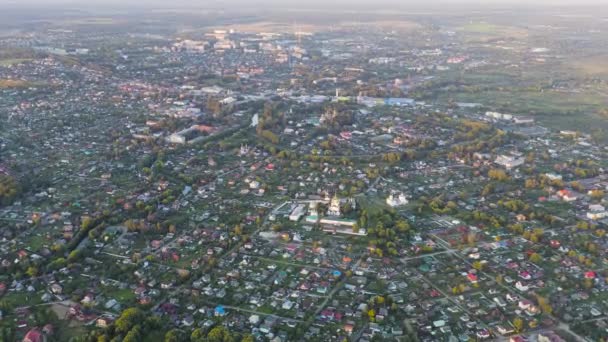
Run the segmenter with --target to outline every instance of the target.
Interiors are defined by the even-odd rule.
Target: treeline
[[[93,330],[89,334],[71,339],[71,342],[136,342],[149,340],[153,337],[158,340],[157,336],[164,336],[163,340],[166,342],[254,342],[255,340],[252,335],[235,333],[222,326],[217,326],[209,330],[198,328],[191,330],[170,328],[159,316],[151,315],[138,308],[128,308],[122,312],[120,316],[110,325],[106,328]]]

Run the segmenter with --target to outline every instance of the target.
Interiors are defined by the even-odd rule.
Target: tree
[[[38,268],[34,266],[31,266],[27,268],[26,273],[28,276],[33,278],[34,277],[38,274]]]
[[[224,327],[222,326],[218,326],[211,329],[212,330],[208,332],[207,338],[209,342],[229,342],[233,340],[233,338],[229,331]]]
[[[169,330],[165,335],[164,341],[167,342],[178,342],[182,341],[181,335],[180,331],[176,329],[171,329],[173,330]]]
[[[48,264],[47,268],[52,271],[54,270],[58,270],[66,266],[67,263],[65,259],[66,258],[60,257]]]
[[[578,221],[576,225],[577,228],[580,229],[584,230],[589,229],[589,223],[585,221]]]
[[[81,228],[84,230],[88,230],[91,226],[93,222],[92,218],[88,216],[84,216],[82,219],[81,224]]]
[[[370,320],[371,321],[373,322],[375,318],[375,316],[376,314],[374,309],[369,309],[367,313]]]
[[[504,170],[498,169],[491,169],[488,173],[488,177],[491,179],[499,181],[506,181],[510,178],[509,177]]]
[[[540,307],[543,312],[550,315],[551,313],[552,315],[552,306],[551,306],[549,301],[544,297],[540,296],[537,296],[537,300]]]
[[[137,342],[141,340],[141,329],[139,325],[136,325],[129,331],[123,340],[123,342]]]
[[[0,300],[0,310],[4,312],[5,313],[10,311],[13,309],[13,305],[7,300],[6,299],[4,300]]]
[[[538,184],[536,180],[537,179],[530,178],[525,180],[525,185],[524,183],[525,188],[531,189],[536,188]]]
[[[0,175],[0,204],[7,205],[11,203],[20,192],[20,188],[17,182],[13,177],[6,175]]]
[[[115,325],[117,332],[121,333],[125,333],[131,330],[131,329],[135,324],[143,319],[143,313],[139,309],[135,308],[128,308],[122,312],[119,318],[115,321]]]
[[[542,261],[542,257],[537,253],[532,253],[530,256],[530,261],[536,264],[540,263]]]
[[[273,144],[277,145],[279,141],[279,137],[271,131],[269,130],[263,130],[260,134],[263,138],[269,141]]]
[[[522,331],[524,324],[523,320],[521,318],[517,317],[513,320],[513,325],[515,329],[516,333],[518,333]]]
[[[245,335],[241,340],[241,342],[255,342],[255,338],[252,335],[248,334],[249,335]]]
[[[144,325],[144,330],[157,330],[161,328],[162,326],[162,322],[160,317],[153,315],[152,316],[148,316],[145,320]]]
[[[69,253],[67,261],[72,263],[78,260],[82,254],[81,250],[80,249],[76,249]]]
[[[472,263],[474,269],[478,270],[482,270],[484,266],[484,264],[480,261],[475,261],[474,263],[473,261],[473,265]]]
[[[205,335],[201,328],[195,328],[191,334],[190,339],[191,342],[203,342],[205,338]]]
[[[605,194],[603,190],[595,189],[597,190],[591,190],[589,193],[592,199],[597,200],[599,200],[603,198]]]
[[[398,220],[395,224],[395,226],[399,232],[406,232],[410,230],[411,228],[407,221],[403,220]]]
[[[353,209],[351,204],[352,203],[349,202],[345,203],[342,209],[342,211],[344,214],[348,214],[352,212]]]

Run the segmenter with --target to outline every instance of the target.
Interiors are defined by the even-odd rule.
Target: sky
[[[171,1],[163,0],[0,0],[0,3],[15,5],[71,5],[86,6],[92,4],[110,6],[123,6],[127,5],[150,6],[150,5],[157,6],[162,5],[166,7],[177,5],[186,6],[204,7],[209,5],[214,6],[221,5],[226,7],[233,6],[256,6],[291,7],[302,7],[325,6],[329,3],[333,6],[345,5],[352,6],[387,6],[404,7],[409,5],[414,6],[430,6],[446,4],[476,4],[480,6],[487,5],[552,5],[569,5],[573,6],[586,5],[604,5],[608,7],[608,0],[333,0],[329,1],[325,0],[169,0]]]

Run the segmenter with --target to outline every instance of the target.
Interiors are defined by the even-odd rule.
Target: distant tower
[[[296,38],[297,42],[297,47],[301,47],[301,33],[297,26],[297,22],[294,22],[294,34]]]
[[[336,193],[332,199],[331,199],[329,207],[327,213],[328,216],[339,216],[341,215],[340,204],[340,200],[337,195]]]

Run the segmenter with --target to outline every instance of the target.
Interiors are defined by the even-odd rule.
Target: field
[[[549,128],[582,130],[588,132],[597,128],[608,129],[608,120],[597,115],[600,110],[608,107],[608,87],[600,82],[590,82],[568,62],[540,64],[521,64],[519,68],[507,68],[503,66],[495,66],[468,71],[463,73],[451,71],[442,74],[436,84],[430,87],[431,93],[423,99],[433,102],[444,103],[449,101],[480,103],[489,110],[527,116],[533,116],[540,124]],[[587,69],[593,72],[608,71],[608,66],[594,63],[590,61],[585,61],[580,65],[586,65]],[[568,88],[560,86],[559,80],[571,80]]]
[[[597,56],[589,57],[576,60],[571,63],[572,67],[576,70],[586,75],[599,76],[608,76],[608,63],[605,61],[608,61],[608,55],[599,55]]]
[[[479,33],[497,33],[500,31],[500,27],[496,25],[484,22],[479,22],[475,23],[470,23],[465,25],[460,29],[466,32]]]
[[[501,91],[493,90],[474,93],[467,93],[461,92],[451,93],[440,96],[444,101],[451,99],[458,102],[478,102],[502,112],[534,116],[542,124],[550,128],[563,129],[565,128],[587,130],[591,127],[597,127],[608,128],[608,121],[599,119],[595,114],[608,103],[608,96],[588,91],[579,93],[552,91],[537,92],[513,89]]]
[[[60,20],[55,23],[62,25],[68,26],[77,25],[111,25],[119,23],[115,18],[101,17],[89,17],[91,18],[72,19],[64,20]]]
[[[24,88],[30,86],[30,83],[26,81],[20,80],[4,79],[0,79],[0,89],[19,88]]]
[[[7,59],[0,59],[0,67],[3,66],[10,66],[12,65],[30,61],[33,59],[25,58],[9,58]]]
[[[524,29],[512,26],[505,26],[497,25],[485,22],[471,22],[457,28],[455,30],[473,38],[483,38],[488,39],[500,37],[517,38],[523,38],[528,35],[528,31]]]
[[[336,28],[370,27],[377,27],[399,31],[410,31],[422,27],[415,22],[403,20],[367,20],[365,21],[342,21],[330,24],[324,24],[298,23],[265,21],[237,24],[219,27],[216,29],[232,29],[243,32],[294,32],[296,31],[313,33],[327,30],[331,27]]]
[[[377,27],[388,30],[388,29],[398,31],[410,31],[422,28],[420,24],[411,21],[399,20],[379,20],[377,21],[370,21],[348,22],[341,22],[339,26],[344,26],[351,27],[355,26],[359,27],[363,26],[368,27]]]

